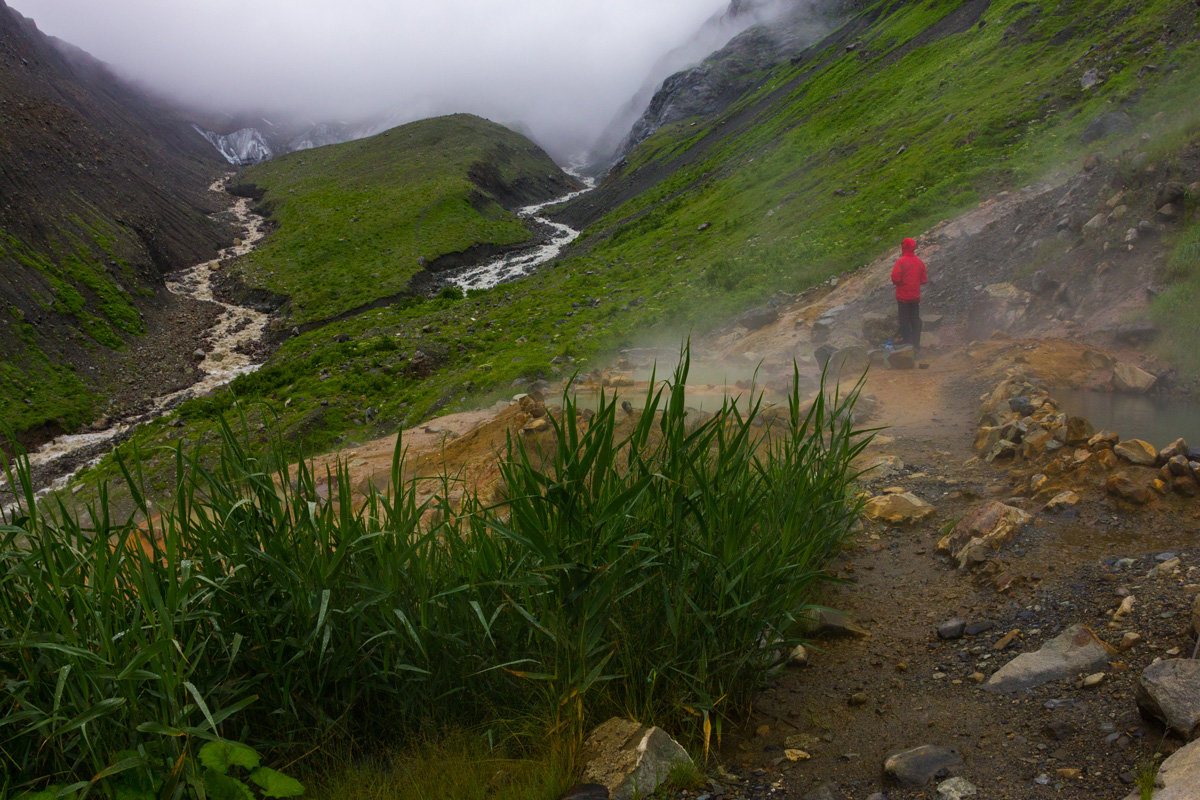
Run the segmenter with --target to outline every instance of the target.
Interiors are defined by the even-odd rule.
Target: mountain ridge
[[[23,441],[88,422],[117,392],[109,378],[96,379],[86,367],[124,351],[147,332],[147,319],[170,301],[163,287],[163,274],[213,256],[230,237],[228,229],[210,217],[222,206],[206,189],[222,169],[205,144],[168,104],[117,78],[100,61],[42,35],[35,24],[0,1],[0,122],[6,134],[0,145],[0,265],[0,296],[9,308],[0,325],[0,352],[5,357],[0,382],[0,412]]]

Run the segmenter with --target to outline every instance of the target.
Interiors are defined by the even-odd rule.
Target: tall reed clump
[[[156,786],[155,796],[187,796],[194,755],[207,740],[234,740],[280,754],[340,739],[396,741],[431,724],[510,728],[516,718],[554,727],[571,743],[587,721],[615,711],[678,724],[696,718],[706,736],[721,717],[742,709],[809,603],[825,562],[844,540],[856,516],[851,462],[867,441],[850,420],[856,392],[801,404],[796,383],[785,414],[768,415],[756,399],[744,413],[731,401],[710,416],[686,409],[687,354],[671,380],[648,393],[643,410],[629,414],[605,396],[593,414],[565,395],[553,451],[539,454],[515,436],[501,458],[506,500],[490,506],[471,493],[452,507],[453,477],[443,477],[445,490],[421,502],[415,481],[403,481],[403,453],[398,444],[389,486],[356,507],[347,469],[328,475],[328,492],[306,465],[267,470],[224,425],[221,458],[211,470],[178,449],[173,503],[159,511],[139,493],[136,467],[124,471],[139,511],[134,519],[113,519],[105,492],[83,521],[62,508],[38,509],[29,492],[0,528],[0,761],[10,789],[51,783],[107,793],[121,780]],[[10,483],[28,486],[19,468]]]

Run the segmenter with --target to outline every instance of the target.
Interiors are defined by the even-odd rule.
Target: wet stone
[[[1022,691],[1056,680],[1075,677],[1081,673],[1091,673],[1106,665],[1111,651],[1086,627],[1077,624],[1070,627],[1036,651],[1019,655],[992,675],[984,687],[988,691],[999,693]]]
[[[1137,703],[1142,712],[1148,716],[1162,721],[1173,731],[1185,738],[1190,738],[1200,725],[1200,660],[1184,659],[1169,659],[1152,664],[1145,669],[1139,679],[1137,689]]]
[[[991,621],[981,621],[967,625],[964,632],[967,636],[976,636],[994,629],[996,624]]]
[[[902,787],[917,787],[926,785],[935,779],[947,777],[964,765],[961,755],[955,749],[933,745],[923,745],[914,748],[898,752],[888,756],[884,763],[884,773]]]
[[[940,624],[937,628],[938,637],[944,640],[954,640],[962,637],[967,627],[965,621],[959,618],[954,618]]]

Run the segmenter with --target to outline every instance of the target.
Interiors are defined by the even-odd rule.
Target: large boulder
[[[1119,391],[1137,393],[1144,393],[1150,390],[1157,381],[1156,376],[1134,365],[1118,362],[1113,366],[1113,387]]]
[[[1081,445],[1087,443],[1094,434],[1094,428],[1088,419],[1076,416],[1070,416],[1066,421],[1065,430],[1063,438],[1066,444],[1071,445]]]
[[[1131,132],[1135,126],[1132,118],[1126,111],[1116,111],[1103,114],[1093,119],[1085,128],[1080,138],[1081,142],[1086,144],[1104,139],[1114,134]]]
[[[1178,750],[1162,763],[1155,778],[1153,800],[1200,800],[1200,739]],[[1127,796],[1126,800],[1141,800],[1144,796],[1138,790]]]
[[[1158,455],[1160,462],[1168,462],[1177,457],[1182,457],[1186,463],[1189,449],[1185,439],[1179,438],[1159,451]]]
[[[646,727],[627,719],[613,718],[594,729],[585,742],[581,754],[584,765],[582,784],[598,784],[606,787],[612,800],[630,800],[635,797],[649,797],[669,777],[672,770],[692,765],[691,759],[683,748],[658,727]]]
[[[737,320],[737,324],[745,328],[749,331],[757,330],[767,326],[778,320],[779,314],[776,309],[764,306],[759,308],[753,309],[742,314]]]
[[[938,542],[937,549],[939,553],[953,556],[958,562],[960,568],[985,560],[989,552],[993,552],[1012,539],[1019,530],[1030,521],[1031,515],[1021,509],[998,502],[992,501],[974,509],[954,526],[952,530]]]
[[[901,787],[922,787],[935,779],[948,777],[964,765],[961,755],[955,749],[933,745],[922,745],[917,747],[891,754],[885,759],[883,767],[885,774]]]
[[[1145,715],[1162,721],[1170,729],[1186,739],[1191,738],[1200,726],[1200,660],[1184,659],[1171,659],[1153,663],[1145,669],[1139,678],[1136,695],[1139,708]]]
[[[931,505],[910,492],[899,493],[882,495],[869,499],[864,507],[864,514],[870,519],[900,524],[913,523],[934,514],[935,508]]]
[[[1159,453],[1154,446],[1143,440],[1135,439],[1129,439],[1118,443],[1113,448],[1113,452],[1119,457],[1134,464],[1149,466],[1154,465],[1158,460]]]
[[[1155,197],[1155,206],[1158,207],[1169,204],[1178,204],[1186,200],[1188,193],[1188,189],[1186,185],[1178,181],[1170,181],[1157,185]]]
[[[1092,631],[1076,623],[1034,652],[1021,654],[995,672],[982,687],[986,690],[995,693],[1016,692],[1036,687],[1052,681],[1075,677],[1081,673],[1094,673],[1106,665],[1114,651],[1096,637]]]
[[[1152,495],[1149,488],[1138,483],[1132,479],[1124,472],[1118,472],[1109,476],[1106,483],[1106,491],[1110,494],[1138,505],[1144,505],[1150,502]]]
[[[855,378],[865,372],[870,364],[870,357],[868,352],[865,348],[858,346],[849,346],[834,351],[828,358],[826,367],[830,373],[846,378]]]

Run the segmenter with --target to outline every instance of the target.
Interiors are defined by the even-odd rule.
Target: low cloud
[[[349,0],[337,3],[326,0],[206,0],[200,3],[157,0],[9,0],[18,11],[33,18],[45,32],[77,45],[126,75],[186,103],[225,112],[252,112],[351,121],[383,113],[396,115],[397,122],[466,110],[524,129],[560,156],[584,150],[644,81],[662,55],[688,41],[706,20],[728,8],[730,0]]]

